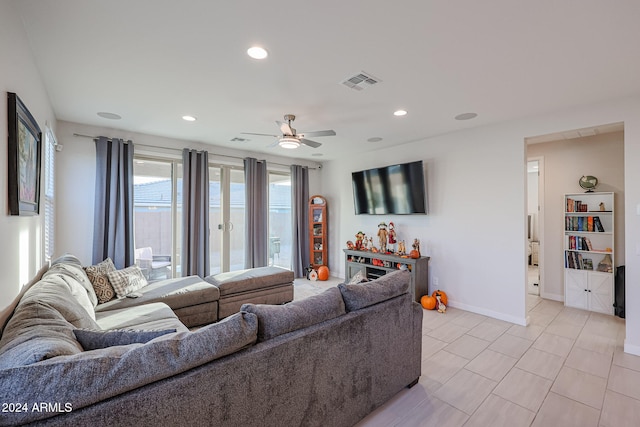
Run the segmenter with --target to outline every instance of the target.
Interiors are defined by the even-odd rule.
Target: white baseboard
[[[638,356],[640,356],[640,346],[636,345],[633,345],[627,342],[625,338],[624,345],[624,352],[627,353]]]
[[[525,326],[527,325],[527,321],[526,317],[517,317],[479,307],[453,301],[449,301],[449,306],[478,314],[484,315],[490,317],[519,325]]]
[[[555,301],[564,302],[564,295],[548,293],[541,293],[540,296],[545,299],[553,300]]]

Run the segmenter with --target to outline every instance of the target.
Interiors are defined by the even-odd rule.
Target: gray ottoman
[[[183,324],[189,327],[193,327],[212,323],[218,320],[217,316],[219,292],[217,288],[205,282],[199,276],[188,276],[188,277],[169,279],[152,283],[137,291],[141,296],[137,298],[130,298],[116,299],[97,306],[96,312],[103,312],[147,304],[161,302],[167,304],[175,313]]]
[[[217,274],[208,276],[205,280],[218,288],[220,293],[218,304],[218,318],[221,319],[240,311],[240,307],[245,303],[262,304],[282,304],[293,300],[293,287],[294,273],[290,270],[273,266],[268,266]]]

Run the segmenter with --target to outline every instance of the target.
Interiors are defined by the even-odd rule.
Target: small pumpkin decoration
[[[423,308],[426,309],[431,310],[435,309],[437,301],[435,297],[433,296],[428,295],[424,295],[421,299],[420,301]]]
[[[323,281],[324,281],[328,280],[329,276],[329,271],[328,267],[323,265],[323,266],[318,267],[317,272],[317,274],[318,280]]]
[[[415,250],[411,250],[409,254],[410,258],[416,259],[420,258],[420,252],[418,250],[414,249]]]
[[[447,294],[443,291],[438,289],[432,293],[432,296],[435,298],[439,294],[441,298],[441,301],[445,306],[448,305],[448,301]]]

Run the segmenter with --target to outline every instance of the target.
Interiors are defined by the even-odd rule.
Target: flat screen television
[[[426,194],[423,163],[421,160],[408,163],[400,164],[365,170],[352,173],[352,182],[355,212],[357,214],[427,214]]]

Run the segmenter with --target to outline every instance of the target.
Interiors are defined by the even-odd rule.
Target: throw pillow
[[[127,345],[135,343],[145,343],[160,336],[176,332],[176,329],[156,330],[117,330],[101,331],[78,329],[73,331],[76,338],[84,350],[86,351],[122,345]]]
[[[341,284],[337,286],[342,294],[347,311],[350,312],[376,304],[403,294],[407,293],[410,280],[410,272],[399,270],[383,276],[375,280],[358,284]]]
[[[304,328],[345,314],[345,306],[338,288],[332,287],[321,293],[301,300],[291,302],[284,305],[250,304],[244,304],[240,307],[242,312],[255,313],[258,317],[258,341],[264,341],[295,330]]]
[[[117,270],[111,259],[108,258],[96,265],[86,267],[85,270],[94,289],[99,303],[105,303],[115,298],[115,292],[106,275],[106,274]]]
[[[367,282],[368,280],[365,275],[362,271],[359,271],[350,279],[349,284],[356,284],[364,282]]]
[[[136,265],[133,265],[124,269],[114,271],[107,273],[107,277],[118,298],[124,298],[129,294],[142,288],[148,284],[140,268]]]

